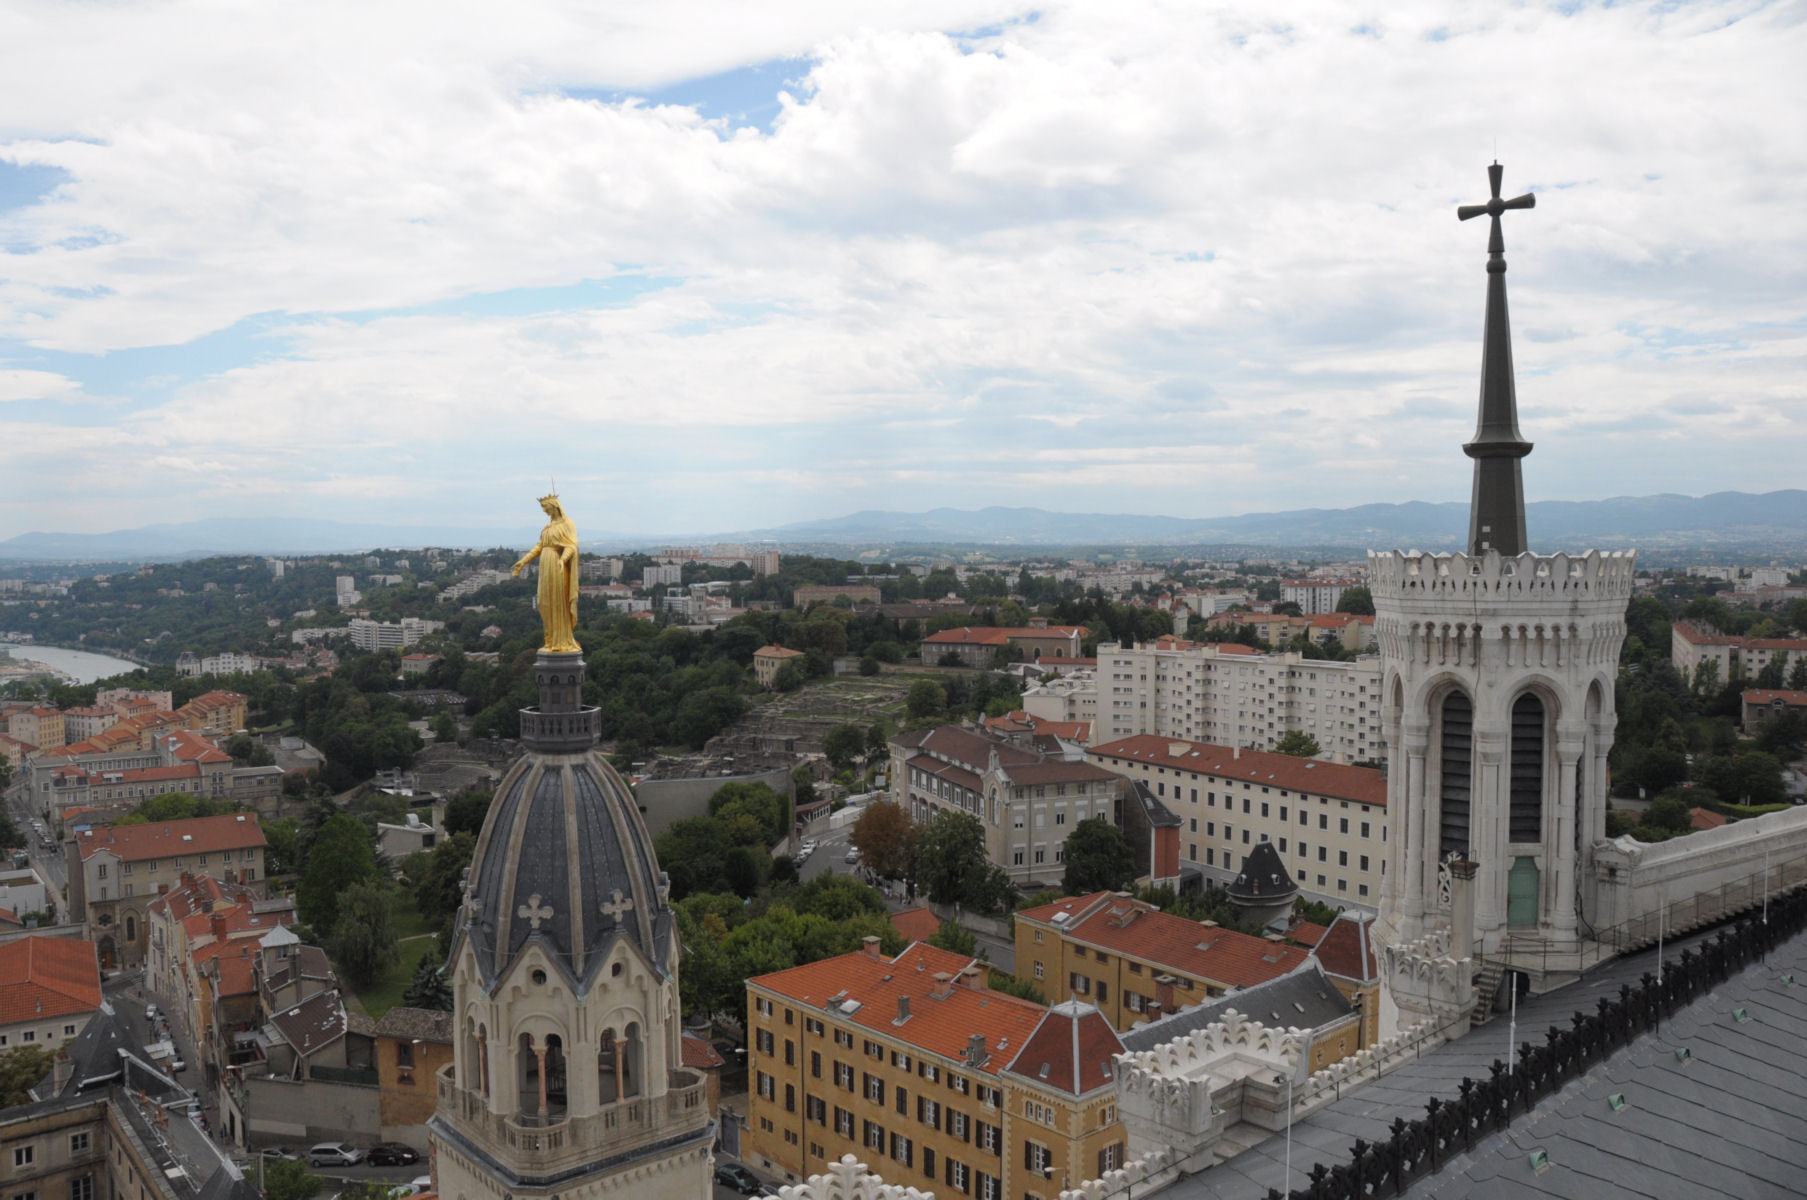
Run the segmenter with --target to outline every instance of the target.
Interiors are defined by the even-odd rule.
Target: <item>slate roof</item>
[[[1150,826],[1178,828],[1181,824],[1181,818],[1166,807],[1146,782],[1139,779],[1130,779],[1133,798],[1140,804],[1144,814],[1144,818]]]
[[[375,1035],[381,1037],[416,1039],[451,1045],[454,1024],[452,1013],[402,1006],[389,1009],[374,1026]]]
[[[1240,874],[1226,887],[1231,899],[1255,902],[1291,895],[1297,893],[1297,886],[1281,861],[1272,842],[1263,841],[1256,844],[1244,858]]]
[[[1408,1189],[1408,1197],[1493,1198],[1548,1197],[1628,1198],[1800,1196],[1807,1190],[1807,1105],[1801,1092],[1807,1076],[1807,940],[1797,936],[1763,962],[1734,977],[1545,1102],[1505,1131],[1485,1138],[1469,1153]],[[1529,1155],[1535,1149],[1548,1153],[1549,1165],[1541,1174],[1532,1170]],[[1626,1106],[1615,1113],[1607,1098],[1622,1093]],[[1692,1059],[1683,1064],[1675,1052],[1686,1046]],[[1751,1019],[1740,1023],[1732,1013],[1741,1007]]]
[[[1394,1120],[1423,1118],[1427,1099],[1456,1097],[1463,1077],[1487,1077],[1492,1061],[1505,1058],[1510,1026],[1497,1019],[1480,1029],[1423,1054],[1376,1081],[1354,1089],[1291,1126],[1293,1187],[1304,1188],[1312,1164],[1345,1165],[1355,1140],[1384,1143]],[[1269,1189],[1283,1188],[1287,1143],[1282,1132],[1259,1141],[1239,1155],[1152,1193],[1162,1200],[1265,1200]],[[1519,1041],[1553,1024],[1566,1025],[1574,1012],[1593,1013],[1597,999],[1616,995],[1621,984],[1636,985],[1642,973],[1654,969],[1654,946],[1604,963],[1576,984],[1518,1002]],[[1692,1145],[1726,1119],[1704,1111],[1705,1103],[1719,1103],[1734,1119],[1774,1125],[1780,1118],[1767,1095],[1709,1097],[1702,1091],[1696,1103],[1673,1110],[1663,1135]],[[1719,986],[1699,1003],[1717,1015],[1728,1011],[1781,972],[1793,970],[1802,983],[1788,993],[1792,998],[1807,987],[1807,938],[1796,938],[1760,965]],[[1789,1032],[1765,1020],[1744,1027],[1764,1033],[1772,1044],[1763,1053],[1783,1071],[1792,1067],[1794,1086],[1787,1103],[1799,1106],[1799,1082],[1807,1068],[1807,1029],[1797,1029],[1791,1046],[1781,1046]],[[1655,1193],[1583,1187],[1570,1175],[1568,1191],[1547,1193],[1569,1197],[1649,1196],[1669,1200],[1677,1196],[1715,1195],[1740,1198],[1789,1195],[1773,1188],[1700,1192],[1673,1176]],[[1631,1050],[1624,1050],[1544,1104],[1561,1106],[1572,1092],[1588,1089],[1610,1074]],[[1429,1191],[1464,1166],[1453,1160],[1442,1172],[1419,1181],[1407,1195],[1460,1197],[1471,1194],[1460,1189]],[[1664,959],[1675,962],[1682,950],[1714,935],[1707,929],[1669,940]],[[1673,1020],[1654,1041],[1672,1057]],[[1794,1162],[1801,1164],[1807,1133],[1794,1140]],[[1514,1139],[1530,1126],[1520,1117],[1505,1135]],[[1471,1193],[1478,1196],[1523,1195],[1509,1190]],[[1636,1089],[1617,1085],[1608,1091],[1624,1090],[1631,1099]],[[1793,1000],[1798,1015],[1807,998]]]
[[[1137,1025],[1120,1036],[1127,1052],[1145,1052],[1221,1020],[1229,1009],[1269,1026],[1315,1030],[1352,1014],[1355,1010],[1324,975],[1316,960],[1309,960],[1288,975],[1163,1016],[1160,1020]]]
[[[288,1044],[305,1057],[343,1036],[347,1029],[346,1013],[337,989],[327,989],[304,1000],[284,1011],[270,1016],[270,1022]]]

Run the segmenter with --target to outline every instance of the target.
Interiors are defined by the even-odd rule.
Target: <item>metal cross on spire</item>
[[[1500,199],[1503,167],[1497,161],[1488,167],[1492,198],[1485,204],[1459,206],[1457,216],[1464,221],[1483,214],[1491,217],[1482,374],[1478,426],[1473,440],[1463,446],[1466,454],[1475,460],[1468,552],[1479,555],[1491,549],[1512,557],[1528,549],[1520,461],[1533,448],[1518,431],[1510,333],[1504,278],[1506,267],[1500,216],[1505,210],[1534,208],[1535,195],[1528,193],[1509,200]]]

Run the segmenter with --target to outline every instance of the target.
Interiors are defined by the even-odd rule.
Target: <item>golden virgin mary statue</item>
[[[565,515],[556,493],[541,498],[539,502],[549,519],[536,544],[514,564],[512,574],[518,577],[528,564],[538,559],[538,607],[544,630],[544,650],[555,653],[577,653],[582,651],[575,638],[580,578],[578,539],[573,522]]]

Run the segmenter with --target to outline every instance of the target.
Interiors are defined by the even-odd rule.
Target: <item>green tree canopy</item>
[[[323,1180],[309,1171],[305,1163],[299,1161],[276,1160],[265,1162],[263,1173],[264,1194],[267,1200],[312,1200],[321,1190]]]
[[[946,702],[946,695],[938,683],[928,679],[920,679],[911,683],[906,695],[906,718],[913,723],[930,721],[941,718]]]
[[[967,813],[943,810],[922,830],[917,843],[916,880],[934,903],[960,904],[983,914],[996,911],[1010,898],[1010,887],[1002,871],[987,858],[984,830],[977,818]]]
[[[476,839],[469,832],[459,832],[439,842],[426,856],[425,867],[414,880],[414,895],[417,908],[430,922],[439,923],[455,912],[462,901],[462,874],[472,861]]]
[[[0,1051],[0,1108],[8,1108],[28,1103],[30,1099],[29,1091],[50,1072],[60,1047],[55,1045],[23,1045],[7,1051]]]
[[[348,887],[339,899],[336,923],[328,942],[328,950],[335,964],[354,987],[366,987],[396,963],[399,952],[390,923],[390,896],[370,882],[358,882]]]
[[[1063,889],[1070,895],[1083,895],[1104,890],[1125,890],[1135,879],[1136,871],[1133,851],[1122,830],[1109,820],[1096,817],[1078,822],[1064,844],[1064,862]]]
[[[1291,730],[1282,735],[1277,741],[1274,747],[1276,753],[1298,757],[1317,757],[1321,752],[1321,746],[1311,735],[1299,730]]]
[[[1371,591],[1367,586],[1357,585],[1344,589],[1335,610],[1340,613],[1373,616],[1375,612]]]
[[[836,726],[825,736],[823,745],[824,755],[837,771],[851,769],[857,760],[866,752],[867,744],[866,730],[857,724],[844,723]]]
[[[302,920],[325,936],[330,936],[336,927],[342,898],[353,885],[374,881],[377,871],[371,834],[361,821],[347,813],[335,813],[322,823],[307,856],[307,864],[297,889],[298,910]]]
[[[485,791],[465,791],[456,795],[448,802],[443,821],[445,832],[451,834],[462,832],[477,836],[481,831],[482,825],[492,801],[492,793]]]

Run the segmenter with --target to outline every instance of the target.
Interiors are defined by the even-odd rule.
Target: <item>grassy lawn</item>
[[[379,1019],[390,1009],[402,1003],[404,994],[422,957],[435,948],[432,935],[423,935],[401,941],[399,945],[399,957],[395,966],[386,974],[361,991],[348,994],[348,1007],[361,1011],[373,1019]]]
[[[418,910],[411,892],[405,886],[392,892],[391,929],[398,942],[399,958],[390,971],[359,992],[347,987],[346,999],[348,1007],[365,1013],[373,1019],[378,1019],[391,1008],[401,1004],[406,990],[422,957],[435,949],[434,929]]]

